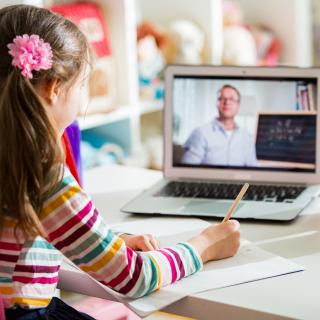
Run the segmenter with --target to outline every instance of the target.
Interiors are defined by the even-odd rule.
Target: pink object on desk
[[[73,304],[72,307],[81,312],[84,312],[98,320],[105,320],[107,315],[108,320],[140,320],[142,319],[135,314],[124,305],[120,303],[92,297],[90,297],[77,304]]]

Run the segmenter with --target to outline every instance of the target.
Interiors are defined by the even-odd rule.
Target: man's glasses
[[[230,98],[220,97],[219,96],[218,101],[224,102],[228,102],[228,101],[232,103],[238,103],[239,101],[239,99]]]

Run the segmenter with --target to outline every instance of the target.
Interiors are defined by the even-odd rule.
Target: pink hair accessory
[[[16,36],[13,41],[14,42],[7,45],[9,49],[9,53],[13,58],[12,65],[20,69],[23,76],[29,79],[33,78],[32,70],[38,71],[42,69],[47,70],[52,67],[52,50],[50,44],[45,42],[37,35],[30,35],[25,34],[22,36]]]

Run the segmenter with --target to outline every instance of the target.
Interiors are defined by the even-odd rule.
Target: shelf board
[[[139,107],[140,113],[141,115],[150,113],[163,110],[163,106],[164,102],[163,100],[159,100],[151,101],[142,100],[141,102],[140,100]]]
[[[81,130],[85,130],[112,123],[126,119],[130,118],[132,115],[136,114],[141,115],[162,110],[163,108],[163,101],[140,101],[137,109],[133,106],[124,106],[118,107],[114,110],[107,113],[88,114],[78,118],[79,125]]]
[[[108,113],[92,114],[85,115],[78,118],[79,125],[81,130],[84,130],[93,128],[111,123],[112,123],[126,119],[131,117],[132,111],[132,107],[128,106],[121,106],[112,111]]]

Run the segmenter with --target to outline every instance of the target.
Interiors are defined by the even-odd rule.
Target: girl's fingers
[[[154,236],[147,234],[145,235],[140,235],[135,237],[133,245],[131,247],[135,250],[148,251],[159,250],[160,248],[158,241]]]
[[[152,251],[154,250],[153,246],[150,241],[149,237],[146,236],[142,236],[142,238],[139,244],[139,249],[143,251]]]
[[[160,248],[160,246],[158,240],[153,236],[152,236],[148,239],[150,239],[150,242],[154,248],[154,250],[159,250]]]

